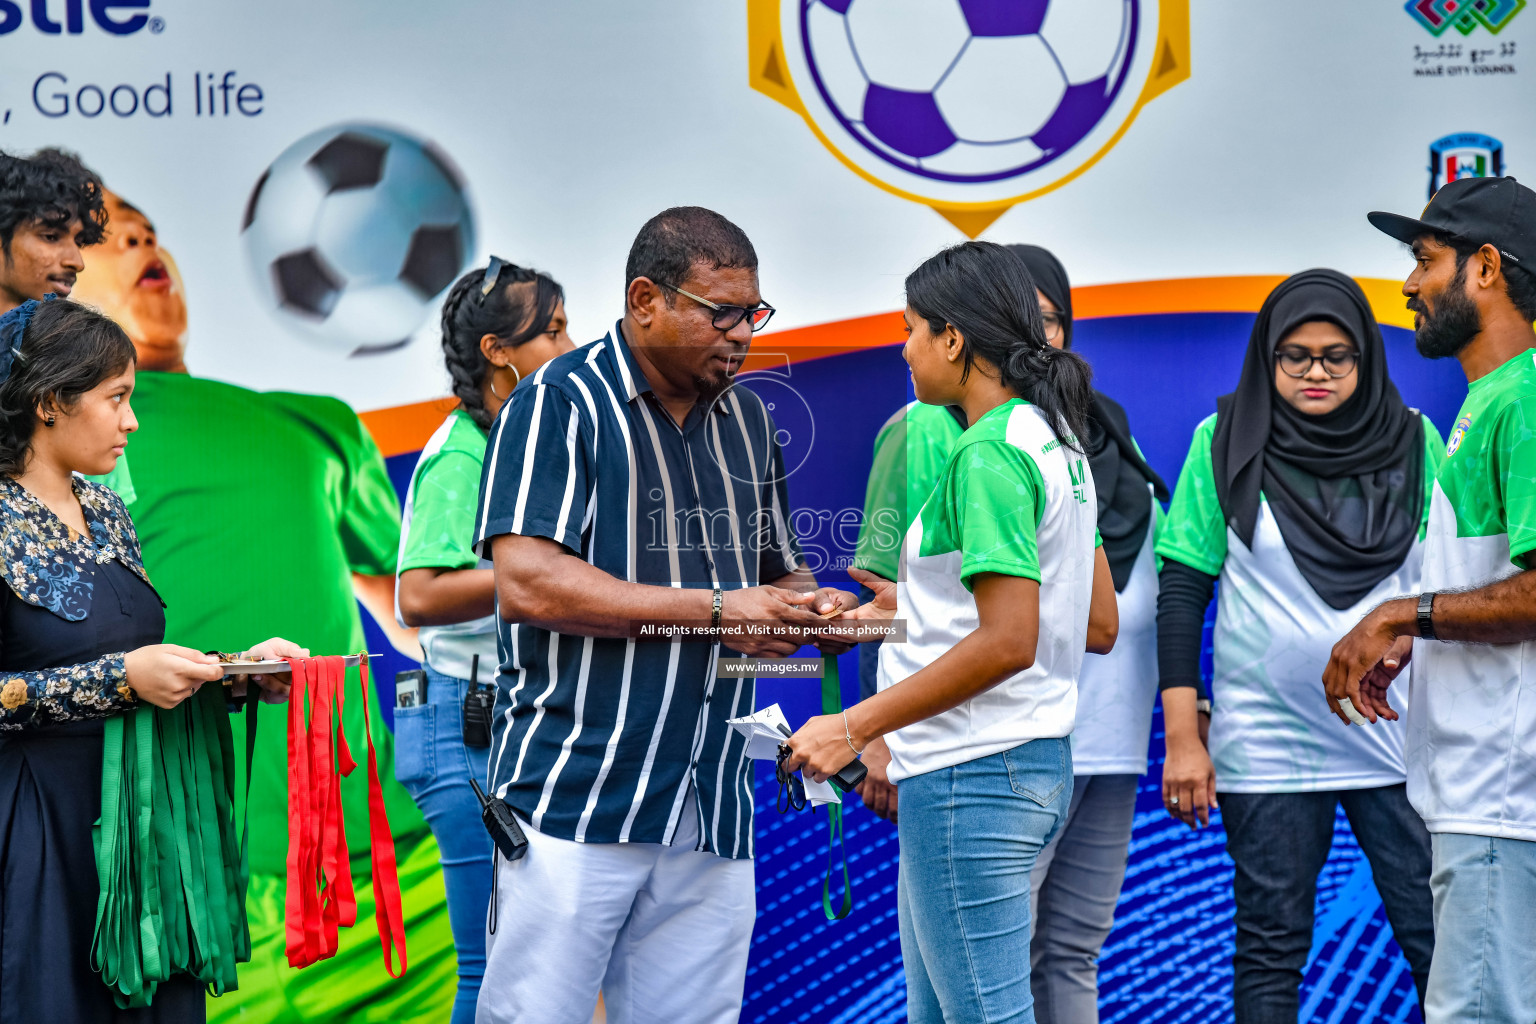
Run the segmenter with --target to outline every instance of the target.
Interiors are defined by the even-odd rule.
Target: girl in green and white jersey
[[[897,584],[854,569],[853,576],[877,594],[850,617],[905,619],[907,640],[882,644],[877,693],[840,715],[815,717],[790,739],[789,767],[823,779],[847,763],[870,742],[883,735],[892,754],[888,774],[898,789],[901,857],[897,905],[912,1024],[980,1020],[1034,1021],[1030,980],[1030,874],[1036,858],[1064,820],[1074,781],[1070,737],[1084,648],[1104,653],[1113,646],[1118,620],[1109,566],[1096,544],[1095,486],[1080,440],[1092,400],[1087,367],[1078,357],[1047,344],[1033,280],[1023,262],[998,245],[970,241],[935,255],[907,278],[907,358],[919,402],[961,406],[970,425],[955,443],[930,495],[905,535]]]
[[[1038,859],[1033,874],[1032,985],[1040,1024],[1098,1024],[1098,962],[1103,943],[1111,932],[1127,864],[1139,780],[1148,769],[1148,744],[1157,685],[1155,623],[1158,582],[1154,543],[1169,495],[1163,480],[1149,467],[1134,439],[1125,409],[1095,388],[1084,448],[1097,496],[1098,528],[1116,592],[1119,624],[1118,640],[1111,654],[1086,658],[1078,682],[1078,697],[1072,741],[1074,784],[1066,822]],[[1024,261],[1036,283],[1048,342],[1058,348],[1073,348],[1072,292],[1067,271],[1053,253],[1037,245],[1007,245],[1008,249]]]
[[[1234,995],[1237,1022],[1296,1021],[1300,979],[1311,947],[1316,880],[1330,849],[1337,805],[1345,809],[1422,997],[1432,951],[1429,837],[1405,796],[1404,729],[1396,723],[1350,730],[1330,713],[1320,681],[1334,642],[1383,599],[1417,590],[1428,495],[1443,445],[1433,425],[1403,403],[1387,372],[1383,341],[1368,302],[1355,281],[1333,270],[1310,270],[1277,285],[1258,313],[1238,386],[1197,429],[1155,551],[1163,558],[1157,622],[1160,679],[1167,741],[1162,793],[1169,813],[1192,825],[1205,824],[1219,792],[1228,850],[1235,863],[1236,937]],[[1202,622],[1219,576],[1208,753],[1197,708]]]
[[[494,681],[498,662],[492,566],[470,550],[489,424],[519,381],[573,346],[567,333],[562,288],[553,279],[493,257],[488,267],[467,272],[449,291],[442,313],[442,346],[459,407],[445,420],[422,451],[408,491],[402,518],[396,605],[401,625],[419,627],[427,680],[425,702],[395,711],[396,775],[425,815],[440,848],[459,974],[452,1024],[472,1023],[485,962],[485,917],[490,898],[492,849],[469,778],[485,786],[488,748],[470,748],[463,742],[461,712],[475,655],[479,655],[481,686]]]

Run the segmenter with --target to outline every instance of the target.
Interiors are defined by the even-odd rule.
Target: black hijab
[[[1152,514],[1146,486],[1151,482],[1157,499],[1167,501],[1169,494],[1166,485],[1145,461],[1132,440],[1126,413],[1119,404],[1095,389],[1093,409],[1088,421],[1088,436],[1084,441],[1098,499],[1098,526],[1116,590],[1123,592],[1146,537]],[[1064,348],[1072,348],[1072,313],[1070,283],[1064,267],[1050,251],[1034,245],[1008,245],[1008,249],[1024,261],[1039,290],[1057,307],[1061,318]]]
[[[1261,490],[1268,503],[1299,571],[1322,599],[1335,609],[1350,608],[1402,565],[1417,535],[1422,514],[1425,439],[1419,415],[1404,404],[1388,375],[1382,336],[1365,295],[1351,278],[1334,270],[1313,269],[1288,277],[1266,298],[1254,325],[1237,390],[1217,400],[1218,416],[1212,450],[1215,487],[1227,524],[1251,549]],[[1333,322],[1354,340],[1359,352],[1356,392],[1334,411],[1316,416],[1299,412],[1275,392],[1275,347],[1291,331],[1308,320]]]

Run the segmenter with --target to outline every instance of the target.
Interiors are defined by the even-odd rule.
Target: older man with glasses
[[[721,627],[733,649],[750,656],[789,656],[832,610],[857,606],[851,593],[817,588],[790,529],[783,463],[772,418],[754,393],[730,386],[751,341],[774,311],[760,300],[755,250],[740,229],[717,213],[692,207],[666,210],[643,226],[628,256],[625,316],[605,339],[549,362],[514,393],[492,426],[474,542],[495,563],[500,657],[490,771],[492,789],[524,824],[527,852],[514,861],[499,860],[478,1021],[569,1024],[589,1021],[601,988],[610,1021],[727,1022],[739,1016],[755,910],[752,766],[728,721],[755,708],[752,681],[715,677]],[[646,623],[712,625],[699,639],[654,639]],[[731,630],[747,622],[763,629],[746,637]]]

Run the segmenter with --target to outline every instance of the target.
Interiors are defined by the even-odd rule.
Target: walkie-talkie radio
[[[469,781],[482,807],[482,820],[495,845],[505,859],[509,861],[515,861],[526,855],[528,842],[518,822],[505,801],[498,797],[487,797],[472,774]]]
[[[479,655],[475,654],[472,659],[471,673],[462,708],[462,738],[465,745],[472,748],[488,748],[491,741],[492,719],[495,696],[494,686],[479,687],[477,682]]]

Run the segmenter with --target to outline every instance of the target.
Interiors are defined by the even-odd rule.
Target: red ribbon
[[[387,818],[369,720],[368,705],[369,679],[368,654],[362,652],[359,669],[363,711],[368,750],[370,839],[375,893],[375,913],[386,970],[392,978],[401,977],[406,970],[407,962],[401,895],[394,842]],[[398,974],[391,965],[391,946],[398,961]]]
[[[287,860],[286,921],[286,951],[290,966],[301,968],[337,954],[339,928],[355,925],[357,905],[341,803],[340,780],[356,767],[344,734],[345,661],[339,656],[287,659],[294,676],[288,715],[289,846]],[[359,674],[368,757],[368,788],[371,858],[375,895],[375,912],[387,974],[400,978],[406,970],[406,950],[396,856],[383,798],[368,712],[368,657],[361,655]]]
[[[305,966],[320,959],[320,914],[316,885],[314,857],[319,824],[311,820],[311,739],[305,711],[312,699],[309,659],[291,659],[292,681],[288,713],[288,797],[289,843],[287,854],[286,915],[286,951],[291,966]]]

